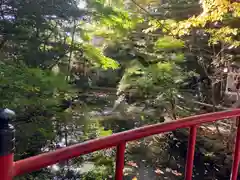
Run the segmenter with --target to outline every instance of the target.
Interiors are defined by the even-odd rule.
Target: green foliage
[[[104,127],[102,127],[100,128],[100,132],[99,136],[101,137],[108,136],[112,134],[112,130],[104,130]]]
[[[103,68],[104,69],[106,69],[110,68],[115,69],[119,67],[118,63],[112,59],[107,57],[103,55],[102,51],[98,48],[97,48],[92,45],[88,44],[84,44],[83,47],[84,52],[86,57],[94,64]]]
[[[73,0],[59,0],[49,1],[43,0],[13,1],[7,0],[2,2],[0,13],[0,54],[1,60],[0,65],[1,107],[6,107],[16,110],[18,117],[15,123],[17,130],[17,159],[40,153],[49,140],[53,140],[55,136],[53,121],[60,125],[59,131],[69,122],[72,114],[71,109],[60,108],[60,99],[71,99],[72,95],[71,87],[66,81],[72,74],[71,64],[84,61],[95,68],[122,70],[119,74],[121,78],[118,87],[118,92],[135,98],[134,103],[143,103],[147,106],[152,105],[159,109],[165,109],[176,118],[176,98],[180,91],[181,84],[198,65],[191,67],[200,59],[205,66],[212,68],[216,63],[211,61],[215,56],[224,53],[219,47],[220,43],[229,47],[235,48],[240,46],[239,31],[240,3],[227,0],[201,0],[202,12],[197,0],[171,0],[167,2],[160,1],[139,0],[127,3],[121,0],[104,1],[106,0],[87,1],[85,9],[79,9],[77,1]],[[83,179],[107,179],[113,172],[113,159],[109,157],[103,158],[103,152],[95,157],[96,169],[83,175]],[[84,125],[83,136],[79,139],[84,140],[111,135],[113,130],[104,130],[98,119],[94,119]],[[96,47],[92,43],[96,37],[102,39],[101,43]],[[58,65],[60,70],[54,74],[51,70],[54,66],[56,70]],[[33,176],[27,176],[26,179],[37,179]],[[229,61],[222,58],[215,58],[225,62]],[[141,116],[143,122],[146,118]],[[184,113],[177,113],[181,116]],[[91,118],[85,115],[86,119]]]
[[[134,73],[129,73],[127,68],[126,73],[122,80],[125,80],[126,84],[124,82],[123,86],[120,81],[119,91],[123,91],[125,86],[125,88],[130,88],[130,87],[134,89],[136,88],[143,92],[153,94],[159,92],[159,93],[167,91],[175,87],[177,87],[177,84],[184,78],[183,73],[182,73],[180,68],[176,66],[177,65],[172,63],[166,62],[160,62],[155,65],[152,65],[146,68],[144,68],[140,70],[136,70],[136,74]],[[139,77],[138,75],[141,71],[141,75]],[[129,68],[132,69],[132,67]]]
[[[87,139],[91,138],[92,139],[105,136],[108,136],[112,134],[112,131],[110,130],[105,130],[103,126],[101,125],[100,120],[102,119],[98,118],[94,118],[88,117],[88,121],[89,121],[91,122],[87,122],[84,126],[84,138],[82,139]]]
[[[109,177],[113,177],[108,173],[108,169],[104,166],[100,166],[94,169],[94,170],[89,172],[85,174],[84,174],[82,179],[85,180],[105,180],[109,178]]]
[[[105,25],[110,28],[116,29],[118,31],[125,31],[130,29],[136,25],[136,22],[132,21],[135,20],[130,18],[132,18],[129,13],[122,8],[119,8],[119,6],[109,5],[106,2],[102,1],[92,1],[89,5],[94,8],[99,12],[97,16],[96,15],[96,20],[104,25]]]
[[[61,91],[66,91],[69,87],[63,79],[62,75],[55,75],[49,71],[44,71],[39,69],[29,68],[25,66],[19,65],[14,65],[5,63],[1,63],[1,77],[0,79],[1,87],[0,91],[1,95],[1,107],[7,107],[12,109],[16,111],[17,115],[17,120],[13,123],[16,125],[17,131],[16,135],[17,141],[17,155],[26,157],[27,156],[38,152],[45,144],[47,140],[54,138],[52,123],[49,119],[53,116],[57,116],[57,114],[60,110],[58,107],[59,99],[54,96],[56,92]]]
[[[0,19],[1,23],[1,34],[4,34],[3,38],[0,43],[0,48],[4,53],[4,58],[9,58],[24,62],[29,66],[33,67],[50,68],[57,64],[65,62],[70,58],[77,57],[78,52],[84,50],[92,63],[97,64],[105,68],[116,68],[117,65],[110,59],[104,56],[101,50],[90,46],[89,42],[98,31],[95,28],[96,26],[105,29],[105,34],[111,35],[107,32],[113,31],[111,36],[117,38],[116,33],[124,35],[133,25],[132,20],[128,13],[115,7],[107,6],[103,2],[97,1],[92,1],[87,3],[88,9],[78,9],[78,1],[72,0],[64,1],[60,0],[51,2],[43,1],[36,1],[34,0],[30,2],[24,1],[17,1],[13,3],[12,1],[4,1],[7,7],[14,9],[14,11],[10,11],[2,9],[1,13],[4,17]],[[91,17],[91,22],[82,19]],[[10,20],[6,17],[15,17],[16,13],[18,18],[13,18]],[[36,9],[35,5],[39,5],[39,9]],[[88,29],[90,25],[92,28]],[[110,30],[106,31],[106,28]]]
[[[20,180],[39,180],[43,179],[45,180],[49,180],[53,178],[49,172],[41,171],[42,172],[32,173],[35,175],[29,174],[24,176],[16,177],[13,179]]]
[[[1,90],[1,107],[7,107],[15,109],[22,105],[26,106],[34,104],[45,104],[46,106],[50,105],[55,102],[53,96],[56,90],[64,91],[68,89],[68,85],[66,83],[63,79],[64,76],[60,75],[55,75],[50,71],[44,71],[39,69],[29,68],[19,65],[14,65],[3,63],[1,65],[1,75],[0,82],[2,87]]]
[[[165,50],[174,49],[183,48],[184,46],[184,42],[180,40],[178,40],[170,36],[164,36],[166,37],[162,37],[157,40],[155,44],[155,47],[158,51],[159,49],[161,50]]]
[[[179,87],[183,81],[188,75],[181,67],[181,63],[184,63],[185,57],[184,53],[182,51],[184,47],[184,42],[180,40],[174,38],[170,36],[164,36],[152,41],[143,43],[141,51],[140,52],[140,48],[136,48],[136,53],[143,54],[144,52],[144,55],[131,61],[131,62],[125,64],[126,68],[118,87],[118,94],[124,93],[125,94],[129,94],[132,98],[136,98],[138,103],[143,102],[150,106],[154,104],[159,107],[172,110],[172,104],[179,93]]]

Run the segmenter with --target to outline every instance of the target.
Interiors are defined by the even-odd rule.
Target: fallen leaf
[[[156,174],[161,175],[159,174],[164,174],[164,172],[159,169],[156,169],[155,172]]]
[[[131,180],[137,180],[137,177],[133,177],[133,179]]]
[[[179,172],[175,170],[173,170],[172,173],[177,176],[182,176],[182,173]]]
[[[127,165],[138,168],[138,166],[135,162],[131,161],[129,161],[128,163],[127,161]]]

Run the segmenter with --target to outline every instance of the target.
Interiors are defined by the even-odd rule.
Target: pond
[[[81,142],[103,135],[110,135],[110,134],[131,129],[148,124],[159,122],[162,122],[162,119],[158,119],[153,109],[147,109],[149,119],[142,119],[142,114],[139,115],[139,111],[131,112],[131,116],[126,115],[126,109],[130,108],[128,104],[122,102],[116,105],[115,95],[97,92],[99,93],[88,93],[88,95],[84,97],[79,97],[79,101],[74,102],[77,104],[73,109],[71,115],[71,120],[60,129],[61,133],[59,133],[54,143],[55,147],[60,148],[64,146]],[[169,180],[184,179],[184,170],[187,147],[187,136],[182,136],[180,131],[176,131],[176,132],[153,136],[136,141],[128,143],[126,154],[126,165],[124,171],[125,179],[160,180],[168,179]],[[54,174],[54,179],[64,180],[82,178],[85,174],[89,174],[98,166],[104,166],[113,168],[113,164],[115,155],[115,150],[101,151],[100,155],[93,154],[94,153],[49,167],[52,174]],[[201,148],[201,144],[196,148],[193,180],[209,180],[220,180],[227,179],[230,174],[230,170],[229,161],[226,167],[223,167],[224,163],[221,164],[221,158],[224,158],[224,154],[220,154],[217,160],[216,159],[206,158],[206,154],[204,154],[198,149]],[[101,161],[95,156],[109,157],[108,159],[102,160],[105,163],[96,163],[96,161]],[[111,171],[107,179],[112,179],[113,175]],[[152,121],[150,120],[156,116],[157,121]],[[46,152],[51,149],[45,148]],[[141,107],[136,108],[141,110]]]

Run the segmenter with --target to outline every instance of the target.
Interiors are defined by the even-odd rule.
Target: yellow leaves
[[[132,180],[137,180],[137,177],[133,177]]]
[[[148,24],[150,27],[142,31],[142,32],[146,33],[153,32],[159,29],[160,29],[165,33],[167,33],[172,30],[177,28],[178,27],[178,23],[174,20],[170,19],[164,20],[158,20],[154,19],[156,20],[150,20]]]
[[[215,34],[219,36],[223,35],[224,33],[224,36],[229,35],[237,35],[239,30],[236,28],[231,28],[228,26],[223,27],[218,29],[207,29],[206,31],[210,33]]]
[[[156,31],[158,28],[159,27],[152,26],[148,28],[142,31],[142,32],[147,34],[147,33]]]
[[[235,40],[234,39],[233,37],[239,34],[239,29],[235,28],[231,28],[228,26],[226,26],[218,29],[208,29],[205,31],[209,33],[210,35],[211,33],[210,43],[212,44],[216,44],[220,41],[230,44],[234,45],[235,46],[240,42]]]
[[[193,28],[202,29],[210,35],[209,45],[210,44],[216,44],[220,42],[220,41],[235,46],[239,46],[240,42],[235,40],[235,35],[236,36],[240,33],[239,29],[230,27],[234,20],[235,19],[240,17],[240,3],[238,2],[231,3],[231,1],[229,0],[202,0],[201,3],[202,3],[203,11],[199,16],[194,16],[186,20],[182,21],[179,22],[177,28],[172,28],[173,35],[174,34],[176,34],[181,37],[182,36],[189,35]],[[206,29],[206,24],[211,26],[210,27],[213,29]],[[221,24],[221,28],[217,27]]]
[[[154,20],[150,20],[148,23],[149,26],[153,26],[157,27],[158,26],[160,21],[159,21],[155,19]]]
[[[223,20],[224,17],[227,12],[228,14],[230,2],[229,0],[203,0],[202,3],[203,11],[199,17],[196,19],[200,20],[201,19],[206,22],[208,21],[212,22],[216,21],[220,21]]]
[[[215,26],[214,23],[219,22],[222,26],[230,24],[234,19],[240,17],[240,2],[235,2],[233,3],[229,0],[203,0],[201,1],[203,12],[197,16],[193,16],[187,20],[176,22],[173,20],[157,20],[157,19],[149,21],[149,27],[142,32],[146,33],[153,32],[159,29],[163,32],[169,33],[174,36],[182,37],[183,36],[190,35],[192,29],[203,29],[207,31],[204,31],[210,34],[211,39],[209,42],[210,44],[213,43],[215,44],[221,41],[228,43],[237,47],[240,43],[239,41],[235,41],[233,37],[239,34],[239,30],[235,29],[232,29],[228,27],[224,27],[219,29],[214,29],[211,31],[210,29],[206,30],[206,25],[211,25]],[[158,43],[159,47],[157,48],[162,48],[162,43]]]
[[[240,3],[236,2],[235,3],[231,3],[230,0],[211,0],[211,2],[205,3],[207,2],[206,0],[203,2],[204,6],[204,11],[201,16],[206,21],[214,22],[215,21],[220,21],[224,20],[224,19],[228,13],[232,13],[232,16],[235,17],[239,17],[240,15]]]
[[[205,17],[200,16],[196,17],[194,16],[186,20],[178,22],[171,26],[169,26],[171,31],[171,34],[176,35],[180,37],[185,35],[189,35],[191,31],[191,28],[198,27],[199,27],[203,28],[206,24],[206,19],[204,19]]]
[[[224,8],[228,7],[231,3],[230,0],[202,0],[201,2],[204,12],[208,12],[213,10],[217,8]]]
[[[142,32],[147,33],[157,31],[155,30],[159,29],[160,25],[160,21],[159,23],[158,20],[150,20],[148,24],[150,27],[142,31]]]
[[[239,18],[240,16],[240,3],[238,2],[234,2],[236,3],[232,3],[230,6],[230,9],[233,13],[233,17]]]

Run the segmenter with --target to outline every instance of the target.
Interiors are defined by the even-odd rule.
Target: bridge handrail
[[[167,132],[182,128],[190,127],[189,144],[188,146],[187,159],[185,171],[185,180],[189,180],[192,179],[192,174],[194,154],[196,138],[197,130],[197,126],[203,123],[207,123],[230,118],[236,117],[240,116],[240,109],[236,109],[232,110],[205,114],[183,118],[178,120],[159,124],[150,125],[142,127],[127,131],[114,134],[113,135],[96,139],[87,141],[79,144],[73,145],[50,152],[45,153],[14,162],[13,172],[13,176],[18,176],[23,174],[32,172],[56,163],[96,151],[117,146],[116,174],[115,177],[116,180],[122,180],[123,176],[124,160],[124,155],[125,147],[127,142],[139,139],[145,137],[153,135]],[[231,180],[237,180],[239,162],[240,150],[240,124],[238,128],[235,147],[233,165],[232,169]]]

